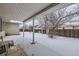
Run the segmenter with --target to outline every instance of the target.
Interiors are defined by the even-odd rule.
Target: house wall
[[[0,18],[0,31],[2,31],[2,18]]]
[[[19,24],[15,23],[9,23],[5,22],[4,25],[4,30],[7,35],[18,35],[19,33]]]

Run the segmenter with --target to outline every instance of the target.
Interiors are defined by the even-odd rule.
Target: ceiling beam
[[[60,3],[51,3],[51,4],[38,12],[28,18],[23,21],[24,22],[36,16],[37,15],[38,15],[42,13],[55,6],[59,4]]]

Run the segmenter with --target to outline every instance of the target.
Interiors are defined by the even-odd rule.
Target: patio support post
[[[35,44],[35,34],[34,23],[34,17],[33,20],[33,39],[31,44]]]
[[[24,21],[23,24],[23,38],[24,36],[24,29],[25,31],[24,26]]]

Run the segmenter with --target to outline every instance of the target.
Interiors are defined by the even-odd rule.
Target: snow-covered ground
[[[31,46],[32,38],[32,32],[25,32],[25,36],[23,39],[22,34],[23,34],[21,31],[20,35],[18,35],[8,36],[3,39],[8,40],[14,40],[15,44],[20,44],[22,48],[25,48],[23,49],[27,52],[28,51],[34,55],[37,56],[79,56],[79,39],[77,38],[70,38],[66,37],[54,36],[54,38],[49,38],[47,35],[39,33],[35,33],[35,40],[36,44],[32,45]]]

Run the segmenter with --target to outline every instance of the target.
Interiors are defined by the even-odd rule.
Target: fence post
[[[73,25],[73,37],[75,38],[75,30],[74,29],[75,29]]]
[[[63,33],[64,31],[63,35],[65,36],[65,31],[63,26]]]

